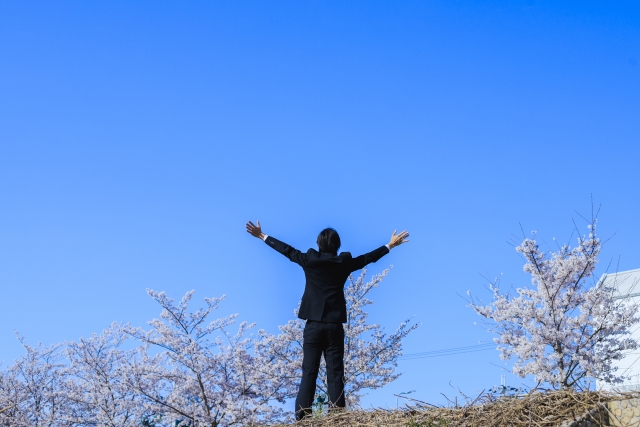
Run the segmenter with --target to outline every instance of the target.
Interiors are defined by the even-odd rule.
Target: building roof
[[[630,297],[633,298],[640,297],[640,269],[635,269],[613,273],[606,273],[600,278],[599,283],[614,287],[616,289],[615,294],[620,298],[626,298]]]
[[[613,273],[605,273],[599,280],[598,285],[606,284],[615,288],[614,293],[618,299],[627,299],[632,303],[640,303],[640,269],[624,271]],[[597,388],[607,390],[640,390],[640,353],[637,349],[630,351],[625,351],[622,359],[614,361],[612,364],[617,370],[616,374],[620,374],[627,377],[622,384],[614,386],[597,380]],[[631,338],[640,341],[640,328],[638,324],[631,328]]]

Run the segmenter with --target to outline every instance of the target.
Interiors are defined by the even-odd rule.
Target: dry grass
[[[603,415],[608,413],[605,403],[612,400],[635,398],[640,397],[639,393],[618,393],[614,394],[595,392],[553,391],[551,392],[534,392],[518,398],[496,398],[490,395],[483,394],[474,400],[469,400],[463,405],[453,404],[447,407],[438,407],[425,404],[398,410],[352,410],[344,412],[332,413],[321,418],[308,418],[295,424],[295,427],[428,427],[557,427],[561,426],[563,422],[584,419],[586,414],[590,411],[601,409]],[[594,425],[607,425],[606,417],[595,416],[588,418]]]

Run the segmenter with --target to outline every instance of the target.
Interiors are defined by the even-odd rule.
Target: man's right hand
[[[390,249],[391,249],[404,243],[408,242],[407,238],[409,237],[409,233],[406,231],[402,231],[401,233],[397,234],[395,229],[388,244]]]
[[[264,233],[262,233],[261,226],[259,221],[257,221],[257,225],[255,225],[250,221],[248,221],[246,225],[246,231],[253,236],[260,239],[264,240]]]

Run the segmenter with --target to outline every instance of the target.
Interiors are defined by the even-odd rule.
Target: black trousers
[[[339,407],[345,407],[344,384],[344,331],[342,323],[330,323],[308,320],[304,330],[302,376],[301,382],[295,405],[296,411],[296,419],[300,419],[310,412],[314,398],[321,357],[324,356],[326,365],[328,390],[327,391],[330,404]]]

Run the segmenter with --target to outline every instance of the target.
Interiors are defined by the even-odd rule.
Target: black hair
[[[337,254],[339,247],[340,249],[341,243],[340,238],[336,230],[332,228],[326,228],[319,233],[317,240],[317,244],[320,251],[326,253]]]

